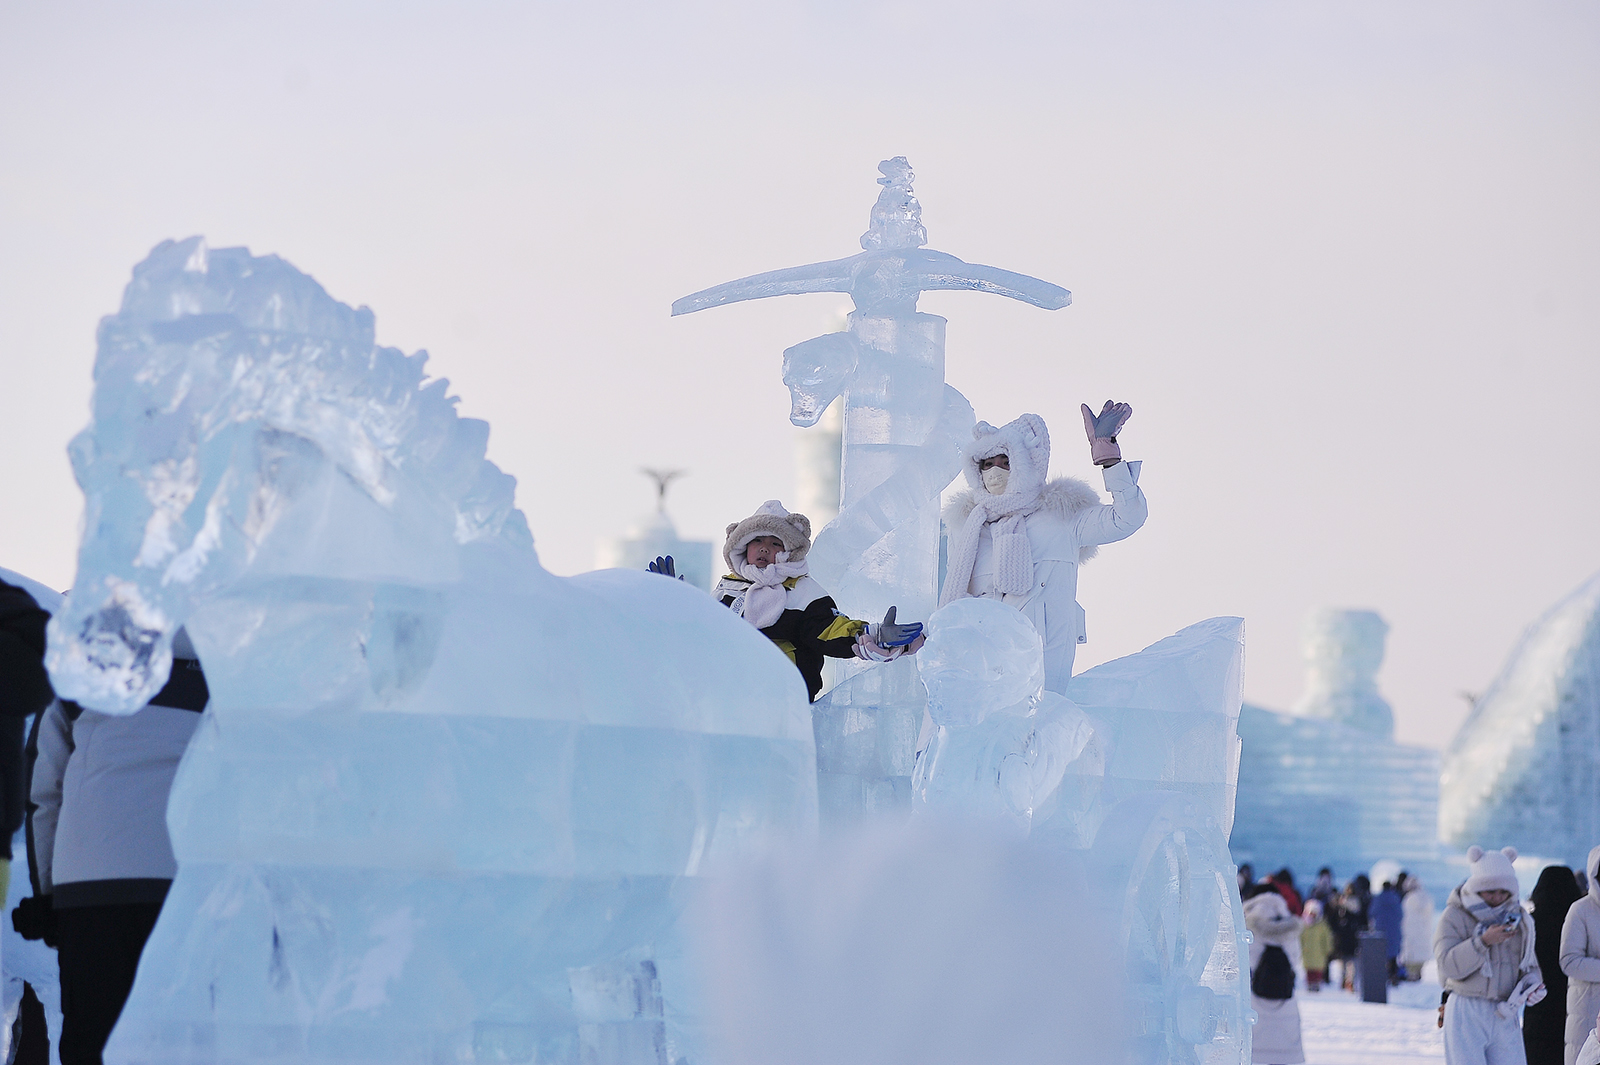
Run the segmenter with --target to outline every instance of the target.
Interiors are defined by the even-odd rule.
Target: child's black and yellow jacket
[[[771,639],[795,664],[804,678],[810,699],[814,701],[822,687],[821,671],[824,657],[855,658],[855,638],[869,627],[867,623],[846,617],[839,612],[834,601],[817,582],[807,575],[784,580],[787,596],[784,610],[776,622],[760,631]],[[722,604],[742,614],[743,596],[753,583],[735,574],[727,574],[718,582],[713,594]]]

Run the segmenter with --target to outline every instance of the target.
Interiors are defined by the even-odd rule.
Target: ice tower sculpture
[[[1301,716],[1336,721],[1390,741],[1395,730],[1391,705],[1378,693],[1376,678],[1383,659],[1388,624],[1374,611],[1325,609],[1315,613],[1307,620],[1303,646],[1308,668],[1307,689],[1293,711]]]
[[[212,699],[178,771],[167,813],[179,871],[106,1054],[107,1062],[582,1062],[647,1065],[702,1059],[678,916],[695,879],[726,866],[773,833],[815,831],[814,745],[803,684],[764,638],[697,590],[641,572],[609,571],[559,579],[541,568],[509,478],[484,458],[489,425],[457,416],[445,381],[424,378],[425,357],[375,345],[373,313],[343,305],[283,260],[191,240],[163,243],[135,270],[120,311],[100,324],[92,421],[69,448],[87,502],[75,589],[49,629],[49,665],[56,692],[108,713],[132,713],[164,684],[174,630],[185,624],[205,668]]]
[[[825,334],[784,351],[783,378],[791,391],[793,424],[813,426],[834,398],[844,397],[842,484],[839,516],[818,535],[809,556],[812,574],[853,617],[877,617],[894,604],[903,620],[924,620],[936,606],[940,494],[959,473],[962,451],[975,420],[969,401],[944,381],[945,319],[915,309],[922,291],[971,290],[1007,296],[1048,310],[1068,305],[1070,292],[1040,280],[929,250],[912,184],[914,173],[903,156],[879,163],[882,187],[857,256],[750,276],[689,295],[672,304],[674,316],[750,299],[811,292],[847,293],[855,304],[846,332]],[[825,822],[847,821],[877,809],[906,808],[915,745],[926,699],[912,659],[857,669],[815,705],[821,813]]]
[[[1440,789],[1439,833],[1445,844],[1458,848],[1484,838],[1513,845],[1523,852],[1578,866],[1600,839],[1600,574],[1596,574],[1553,606],[1525,632],[1490,688],[1477,702],[1445,754]]]

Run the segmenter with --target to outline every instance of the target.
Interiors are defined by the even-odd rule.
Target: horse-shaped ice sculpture
[[[180,867],[106,1058],[114,1062],[671,1062],[696,1052],[676,917],[691,883],[775,832],[815,830],[816,800],[812,733],[803,684],[766,639],[703,595],[663,577],[614,571],[560,579],[541,569],[509,478],[484,459],[488,425],[456,416],[444,382],[424,379],[424,356],[376,346],[372,313],[340,304],[286,262],[192,240],[161,245],[135,271],[120,312],[100,325],[92,424],[70,446],[87,505],[76,587],[50,630],[50,669],[59,694],[109,712],[133,712],[164,684],[174,631],[184,624],[202,660],[213,697],[175,781],[167,817]]]

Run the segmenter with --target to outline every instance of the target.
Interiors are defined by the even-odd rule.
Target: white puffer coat
[[[1568,978],[1565,1065],[1572,1065],[1600,1013],[1600,845],[1589,852],[1585,868],[1588,876],[1588,893],[1569,908],[1562,929],[1559,960],[1561,968]]]
[[[1301,1037],[1301,1021],[1295,998],[1283,1000],[1264,999],[1252,994],[1252,1007],[1259,1016],[1252,1033],[1252,1062],[1261,1065],[1296,1065],[1305,1061]],[[1298,972],[1301,968],[1300,941],[1301,921],[1291,913],[1283,896],[1273,890],[1262,892],[1244,902],[1245,922],[1253,937],[1249,955],[1250,973],[1254,973],[1267,946],[1278,946],[1285,951],[1293,968]]]
[[[1398,959],[1402,965],[1422,965],[1433,958],[1432,946],[1435,920],[1435,908],[1431,897],[1415,877],[1407,879],[1407,891],[1403,898],[1402,945]]]
[[[978,537],[976,557],[965,595],[998,598],[1020,609],[1044,639],[1045,689],[1065,694],[1078,644],[1087,641],[1084,612],[1076,600],[1078,566],[1095,556],[1097,546],[1125,539],[1139,529],[1147,518],[1147,501],[1138,486],[1140,462],[1120,462],[1103,470],[1104,484],[1113,501],[1105,505],[1095,489],[1080,479],[1064,477],[1045,482],[1051,447],[1042,420],[1026,415],[998,429],[979,422],[963,468],[968,488],[949,502],[943,512],[953,570],[966,521],[980,499],[989,500],[977,462],[1004,452],[1011,466],[1005,494],[998,499],[1010,510],[1027,512],[1023,524],[1032,564],[1032,584],[1024,593],[997,590],[994,522],[985,522]]]

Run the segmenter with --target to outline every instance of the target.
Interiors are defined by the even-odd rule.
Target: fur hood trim
[[[1099,492],[1085,480],[1063,475],[1047,482],[1040,493],[1040,505],[1035,514],[1054,514],[1069,520],[1080,512],[1103,503]],[[981,483],[977,488],[967,487],[945,504],[941,515],[949,535],[953,536],[961,530],[980,493],[987,494]],[[1095,557],[1099,549],[1095,546],[1085,546],[1080,549],[1079,562],[1084,563]],[[977,463],[971,462],[968,467],[975,469]]]
[[[732,572],[737,574],[745,547],[755,538],[768,535],[776,537],[782,542],[791,562],[798,562],[804,559],[811,545],[811,522],[804,514],[788,512],[778,500],[767,500],[750,517],[727,526],[723,557]]]
[[[1301,927],[1301,921],[1291,913],[1283,896],[1274,889],[1261,892],[1244,901],[1243,908],[1246,926],[1261,941],[1283,946],[1292,938],[1297,943]]]

